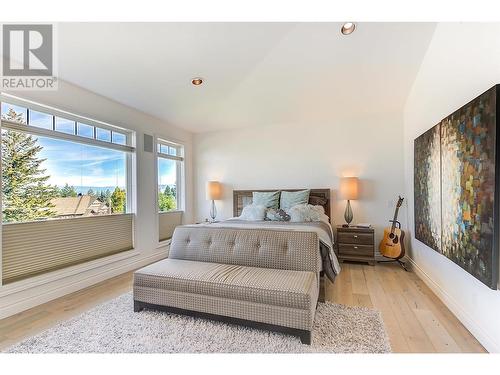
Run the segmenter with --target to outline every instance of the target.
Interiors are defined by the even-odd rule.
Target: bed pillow
[[[324,208],[321,206],[315,206],[308,204],[301,204],[293,207],[287,212],[290,216],[290,222],[314,222],[321,221],[329,223],[328,217],[324,212]]]
[[[267,209],[266,214],[266,220],[273,221],[289,221],[291,216],[287,214],[284,210],[280,209],[276,210],[277,209]]]
[[[261,221],[265,219],[266,213],[267,208],[263,205],[258,205],[252,204],[244,207],[240,216],[239,215],[239,219],[249,221]]]
[[[328,201],[326,198],[322,197],[315,196],[311,196],[309,197],[309,201],[308,203],[312,205],[317,205],[324,206],[326,205]]]
[[[278,209],[279,205],[280,191],[277,191],[273,192],[253,192],[252,195],[252,204],[257,205],[262,205],[268,208]]]
[[[303,204],[307,204],[309,201],[310,190],[308,189],[306,190],[298,191],[294,192],[284,191],[281,192],[280,203],[280,208],[286,211],[297,205]]]

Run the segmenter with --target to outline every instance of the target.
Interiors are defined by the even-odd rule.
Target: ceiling
[[[280,123],[326,122],[334,115],[348,115],[356,112],[383,113],[401,111],[435,28],[435,23],[360,23],[353,34],[344,37],[340,32],[340,23],[63,23],[58,26],[59,74],[60,78],[164,120],[169,123],[196,133],[257,125],[262,126]],[[195,87],[189,81],[199,75],[206,80],[202,86]]]

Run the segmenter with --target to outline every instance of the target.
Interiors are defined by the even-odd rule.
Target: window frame
[[[26,124],[13,122],[6,120],[0,120],[5,123],[7,128],[12,127],[16,130],[43,136],[60,139],[102,147],[115,149],[120,151],[135,152],[135,132],[124,128],[99,121],[48,106],[37,103],[4,93],[0,93],[0,103],[7,103],[27,108],[27,115]],[[75,131],[77,123],[94,126],[94,138],[84,137],[76,134],[71,134],[55,130],[55,117],[58,117],[75,122]],[[30,110],[46,113],[53,116],[52,126],[52,130],[37,127],[29,124],[29,114]],[[126,135],[126,144],[123,145],[96,139],[96,127],[111,131],[120,133]]]
[[[165,138],[156,136],[154,140],[155,166],[156,186],[155,203],[157,214],[167,214],[171,212],[185,212],[185,158],[184,154],[185,146],[180,142],[165,139]],[[158,199],[159,199],[159,189],[158,189],[160,180],[159,169],[159,158],[163,159],[176,161],[176,202],[177,206],[176,209],[168,211],[160,211]],[[176,149],[176,155],[167,154],[160,152],[160,145],[171,147]]]
[[[0,118],[0,129],[16,131],[55,139],[120,151],[125,153],[126,167],[125,185],[126,187],[126,212],[122,214],[133,214],[135,210],[133,195],[134,168],[133,167],[135,151],[135,139],[136,135],[134,131],[123,128],[58,109],[37,103],[4,93],[0,93],[0,108],[2,103],[7,103],[23,107],[27,109],[27,114],[26,123],[19,123],[6,120]],[[29,125],[29,116],[30,110],[46,113],[52,116],[52,130],[41,128],[35,126]],[[117,144],[96,139],[97,127],[108,130],[124,134],[126,138],[126,145]],[[57,117],[75,122],[75,134],[66,133],[55,130],[56,118]],[[94,138],[90,138],[77,135],[76,128],[78,122],[94,126]],[[0,225],[8,225],[2,222],[2,215],[0,215]],[[2,207],[0,198],[0,210]]]

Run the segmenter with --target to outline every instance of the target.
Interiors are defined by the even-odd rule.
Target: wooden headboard
[[[252,202],[252,194],[254,191],[259,192],[263,192],[284,191],[295,192],[293,191],[307,190],[305,189],[266,189],[262,190],[256,189],[251,190],[233,190],[233,216],[240,216],[241,213],[244,207]],[[330,196],[330,189],[310,189],[309,204],[320,205],[324,206],[325,213],[329,218],[331,223]]]

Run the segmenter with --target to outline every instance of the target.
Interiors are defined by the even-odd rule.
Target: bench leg
[[[135,301],[134,299],[134,312],[139,312],[144,309],[144,307],[142,303],[139,301]]]
[[[326,294],[326,286],[325,277],[326,276],[322,275],[320,277],[319,287],[319,291],[318,302],[325,302]]]
[[[311,345],[311,331],[304,331],[299,335],[302,344]]]

